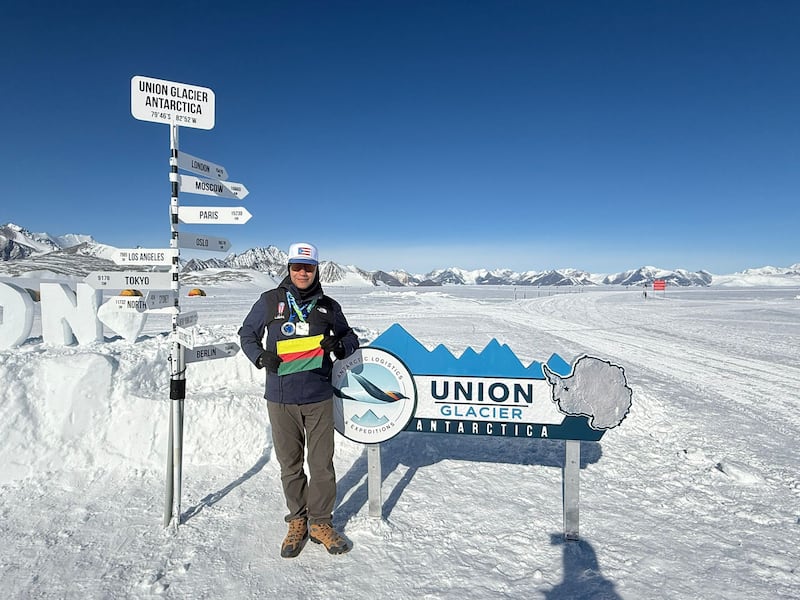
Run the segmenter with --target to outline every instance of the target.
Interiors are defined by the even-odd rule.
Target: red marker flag
[[[284,375],[302,371],[315,369],[321,367],[323,358],[324,352],[320,345],[323,335],[315,335],[317,336],[302,337],[279,341],[277,343],[277,353],[284,361],[280,363],[278,370],[278,375]]]

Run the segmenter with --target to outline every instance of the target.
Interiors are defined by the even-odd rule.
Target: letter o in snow
[[[28,338],[32,327],[34,315],[34,303],[28,291],[11,283],[0,283],[0,348],[4,349],[17,347]]]

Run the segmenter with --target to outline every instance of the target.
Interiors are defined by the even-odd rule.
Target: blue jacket
[[[288,321],[299,321],[287,302],[286,292],[290,291],[299,304],[307,304],[316,299],[316,303],[306,319],[309,325],[309,335],[334,335],[342,340],[347,356],[359,347],[358,337],[349,326],[339,303],[324,294],[318,276],[310,288],[302,293],[292,284],[289,276],[285,277],[277,288],[262,293],[245,318],[239,332],[241,349],[254,365],[264,349],[276,352],[276,342],[294,337],[285,335],[281,328]],[[275,373],[267,372],[264,396],[267,400],[286,404],[306,404],[327,400],[333,396],[333,388],[331,383],[332,361],[329,355],[325,353],[321,368],[279,376]],[[261,346],[265,331],[267,332],[265,346]]]

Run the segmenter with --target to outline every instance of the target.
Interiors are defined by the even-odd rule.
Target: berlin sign
[[[240,349],[236,343],[230,342],[230,343],[206,345],[200,346],[185,350],[185,361],[187,364],[196,362],[230,357],[235,355]]]
[[[215,94],[211,89],[203,87],[140,76],[134,76],[131,80],[131,112],[133,117],[140,120],[208,130],[213,129],[215,122]]]

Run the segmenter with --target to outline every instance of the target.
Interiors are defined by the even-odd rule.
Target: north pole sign
[[[213,128],[215,123],[215,94],[210,88],[135,75],[131,80],[131,112],[134,118],[140,120],[209,130]]]

